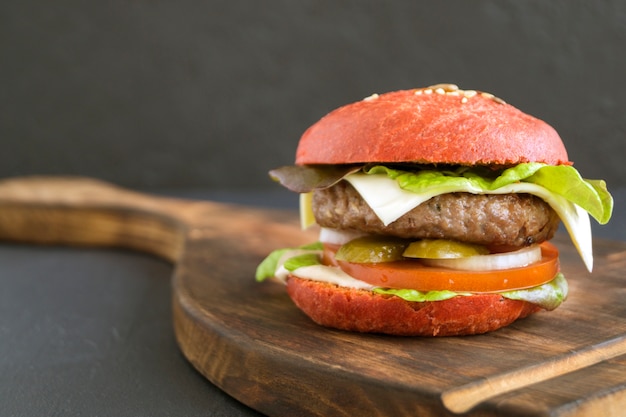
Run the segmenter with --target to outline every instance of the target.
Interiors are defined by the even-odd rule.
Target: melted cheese
[[[337,267],[332,267],[321,265],[313,265],[299,268],[292,272],[292,275],[307,279],[329,283],[344,287],[370,290],[376,287],[375,286],[354,278],[349,275]]]

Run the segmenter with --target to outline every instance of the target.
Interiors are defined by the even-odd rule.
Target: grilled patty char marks
[[[513,247],[520,247],[542,242],[553,237],[559,225],[559,218],[555,211],[541,199],[529,194],[474,194],[461,192],[440,195],[432,198],[407,213],[391,224],[385,226],[353,187],[347,181],[342,181],[327,189],[315,190],[313,196],[313,210],[317,223],[323,227],[363,231],[368,233],[393,235],[405,238],[443,238],[492,246]]]

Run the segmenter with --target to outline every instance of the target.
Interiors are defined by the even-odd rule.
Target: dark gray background
[[[67,174],[92,176],[135,188],[272,189],[266,173],[272,167],[292,162],[297,141],[303,130],[333,108],[375,93],[451,81],[463,88],[485,90],[550,123],[560,132],[578,169],[588,178],[605,178],[612,187],[626,185],[626,102],[624,98],[626,67],[626,3],[620,0],[592,1],[398,1],[175,1],[53,1],[4,1],[0,7],[0,177],[36,174]]]
[[[378,92],[453,81],[463,88],[486,90],[553,125],[560,132],[578,169],[588,178],[605,178],[616,193],[616,214],[608,227],[595,227],[594,236],[624,240],[626,192],[626,81],[626,1],[601,0],[359,1],[160,1],[125,1],[25,0],[0,2],[0,177],[39,174],[86,175],[134,188],[258,205],[294,205],[292,194],[278,194],[265,172],[274,166],[291,163],[299,136],[311,124],[333,108]],[[176,347],[171,323],[169,279],[173,267],[160,259],[118,251],[33,247],[2,243],[0,251],[0,404],[2,415],[28,416],[121,415],[254,416],[259,415],[215,388],[193,369]]]

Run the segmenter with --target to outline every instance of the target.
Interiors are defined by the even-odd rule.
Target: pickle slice
[[[366,236],[354,239],[340,247],[335,256],[335,259],[355,263],[376,263],[397,261],[403,259],[403,254],[409,243],[409,241],[399,238],[384,236]]]
[[[468,257],[478,255],[485,255],[490,253],[488,249],[482,245],[465,243],[461,242],[443,239],[423,239],[423,240],[412,242],[403,253],[403,257],[433,259],[444,259]]]

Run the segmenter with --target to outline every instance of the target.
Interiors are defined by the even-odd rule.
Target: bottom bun
[[[402,336],[452,336],[480,334],[492,331],[508,325],[518,319],[523,318],[540,310],[537,305],[524,301],[507,299],[497,294],[480,294],[469,296],[458,296],[448,300],[431,302],[410,302],[395,296],[383,295],[364,290],[341,287],[335,285],[290,276],[287,282],[287,292],[298,308],[319,325],[349,331],[379,333]]]

